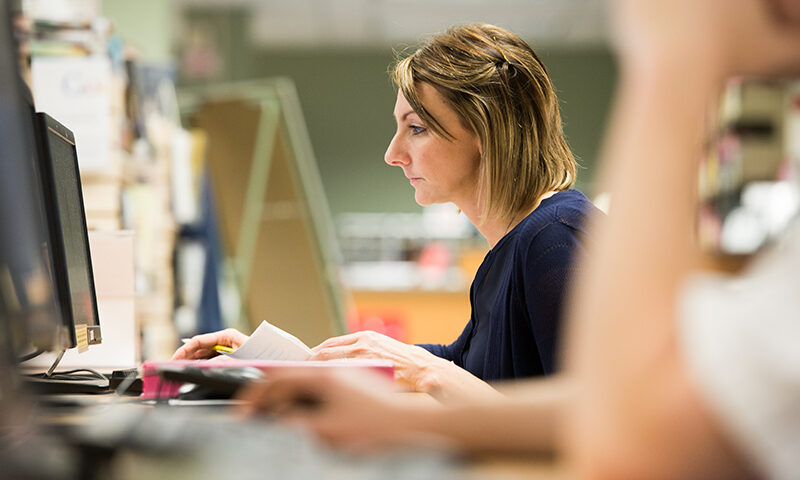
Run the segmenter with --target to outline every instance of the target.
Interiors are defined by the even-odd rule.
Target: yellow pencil
[[[232,348],[227,346],[221,345],[214,345],[211,349],[218,352],[223,353],[233,353],[235,350]],[[190,338],[183,338],[180,340],[184,343],[188,343],[192,339]]]
[[[222,345],[214,345],[211,349],[218,352],[225,353],[233,353],[234,349],[230,347]]]

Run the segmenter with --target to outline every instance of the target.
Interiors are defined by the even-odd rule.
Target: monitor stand
[[[66,351],[66,349],[62,349],[56,358],[51,366],[47,371],[45,375],[45,377],[51,377],[57,366],[60,362],[64,355]]]

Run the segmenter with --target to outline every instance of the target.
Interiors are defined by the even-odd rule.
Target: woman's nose
[[[404,148],[402,148],[401,142],[396,134],[392,139],[385,153],[384,159],[387,164],[394,166],[404,165],[409,163],[409,158]]]

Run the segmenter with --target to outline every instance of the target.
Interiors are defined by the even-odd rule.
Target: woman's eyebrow
[[[412,114],[416,114],[417,113],[413,110],[408,110],[410,111],[405,112],[399,119],[400,122],[405,121],[408,116]],[[393,117],[394,119],[394,114]]]

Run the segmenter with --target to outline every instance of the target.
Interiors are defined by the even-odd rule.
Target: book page
[[[307,360],[312,354],[310,348],[297,338],[281,329],[272,325],[266,321],[262,321],[258,328],[253,332],[248,340],[234,352],[226,355],[232,358],[243,360],[255,359],[268,360],[283,360],[292,361]]]

